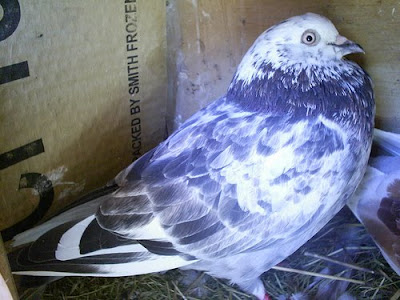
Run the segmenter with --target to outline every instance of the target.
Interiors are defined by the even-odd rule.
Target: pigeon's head
[[[249,83],[255,78],[261,79],[265,76],[268,76],[268,71],[273,71],[279,69],[285,72],[299,74],[301,70],[308,69],[323,69],[330,68],[343,61],[343,56],[352,53],[363,52],[363,49],[357,44],[340,35],[331,21],[324,17],[313,13],[308,13],[303,15],[290,18],[266,30],[255,42],[246,54],[238,68],[235,78],[242,81]]]

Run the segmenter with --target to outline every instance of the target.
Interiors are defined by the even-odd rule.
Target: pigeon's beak
[[[333,42],[332,44],[336,49],[337,52],[341,53],[342,56],[353,53],[365,53],[362,47],[358,44],[340,35],[338,35],[334,44]]]

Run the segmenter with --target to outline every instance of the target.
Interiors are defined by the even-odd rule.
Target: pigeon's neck
[[[235,103],[246,110],[253,111],[282,111],[283,113],[326,114],[333,114],[348,111],[355,111],[365,106],[373,106],[373,99],[371,83],[367,74],[357,65],[350,62],[344,61],[342,65],[326,67],[310,67],[306,69],[301,69],[289,68],[284,70],[280,69],[274,69],[268,64],[263,66],[258,75],[246,80],[237,73],[234,77],[227,93],[227,100]]]
[[[247,82],[236,75],[233,80],[227,92],[227,101],[233,103],[246,111],[252,111],[269,114],[284,115],[290,115],[298,119],[322,115],[337,122],[350,125],[373,119],[374,107],[373,93],[369,77],[359,66],[350,62],[345,62],[346,66],[345,71],[340,71],[340,66],[335,67],[331,70],[325,70],[318,68],[303,70],[288,70],[274,69],[267,64],[262,71],[263,75],[254,77]],[[370,127],[371,123],[364,126]],[[364,128],[369,132],[369,128]]]

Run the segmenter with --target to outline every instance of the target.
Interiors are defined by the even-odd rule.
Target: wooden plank
[[[19,299],[17,291],[12,274],[11,275],[10,267],[8,261],[6,252],[4,246],[3,241],[0,234],[0,272],[4,280],[5,281],[12,296],[15,300]],[[1,292],[0,290],[0,295],[2,295],[2,297],[5,297],[5,292],[3,289]],[[2,298],[0,297],[1,299],[5,299],[9,300],[6,298]]]
[[[174,128],[200,108],[225,93],[234,72],[243,55],[261,32],[276,23],[291,16],[311,12],[322,14],[332,20],[341,34],[361,44],[366,51],[366,55],[354,55],[350,58],[355,60],[369,72],[374,80],[377,104],[377,120],[380,127],[400,131],[400,105],[398,105],[400,89],[400,2],[393,0],[382,1],[340,0],[301,1],[281,0],[194,0],[190,1],[169,1],[168,19],[178,24],[172,32],[168,27],[168,44],[178,40],[177,46],[169,52],[169,66],[175,64],[176,77],[170,76],[169,85],[175,88],[170,94],[170,103],[176,100],[176,108],[169,106],[169,115],[175,117],[169,125]],[[175,53],[175,58],[171,51]]]

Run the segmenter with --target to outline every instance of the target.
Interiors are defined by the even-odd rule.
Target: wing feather
[[[340,172],[341,182],[335,186],[339,189],[347,186],[352,170],[346,170],[346,164],[352,165],[342,157],[349,156],[351,150],[344,131],[321,118],[311,118],[305,121],[300,121],[287,116],[262,118],[255,113],[242,114],[233,107],[228,108],[229,114],[221,115],[210,110],[200,112],[202,118],[195,118],[158,148],[155,156],[140,175],[146,187],[145,192],[151,203],[155,217],[167,233],[166,238],[181,252],[205,259],[209,259],[228,250],[238,253],[276,241],[284,233],[289,236],[317,212],[323,213],[318,209],[321,205],[319,198],[333,192],[325,191],[339,175],[335,171]],[[299,197],[306,197],[306,202],[310,207],[299,217],[297,212],[300,208]],[[337,164],[339,156],[344,163]],[[288,188],[282,192],[282,183]],[[225,237],[229,237],[229,243],[224,243]],[[320,177],[326,178],[321,186]],[[207,119],[208,123],[201,121]]]
[[[51,246],[56,250],[56,257],[49,257],[49,272],[60,273],[60,259],[65,263],[66,271],[72,274],[91,272],[98,274],[120,274],[129,275],[143,273],[144,262],[158,262],[164,265],[152,267],[148,270],[163,270],[167,266],[182,266],[193,262],[197,259],[210,260],[228,255],[234,255],[265,248],[285,236],[290,239],[313,218],[317,218],[324,213],[323,198],[340,193],[352,179],[346,164],[351,165],[352,148],[344,131],[321,117],[315,117],[302,121],[287,115],[266,117],[255,112],[242,112],[233,104],[228,104],[222,99],[196,114],[179,130],[168,139],[119,174],[115,180],[120,189],[103,198],[96,212],[80,220],[56,227],[48,232],[48,237],[55,234],[60,242]],[[29,249],[32,254],[41,248],[34,242]],[[108,260],[113,253],[121,253],[113,260]],[[137,266],[139,270],[128,270],[129,266]],[[312,230],[317,231],[322,225],[318,223]],[[48,238],[46,233],[42,238],[42,242]],[[88,263],[88,268],[83,268],[84,262]],[[80,265],[75,269],[71,266],[75,264]],[[302,201],[298,201],[301,193]]]

